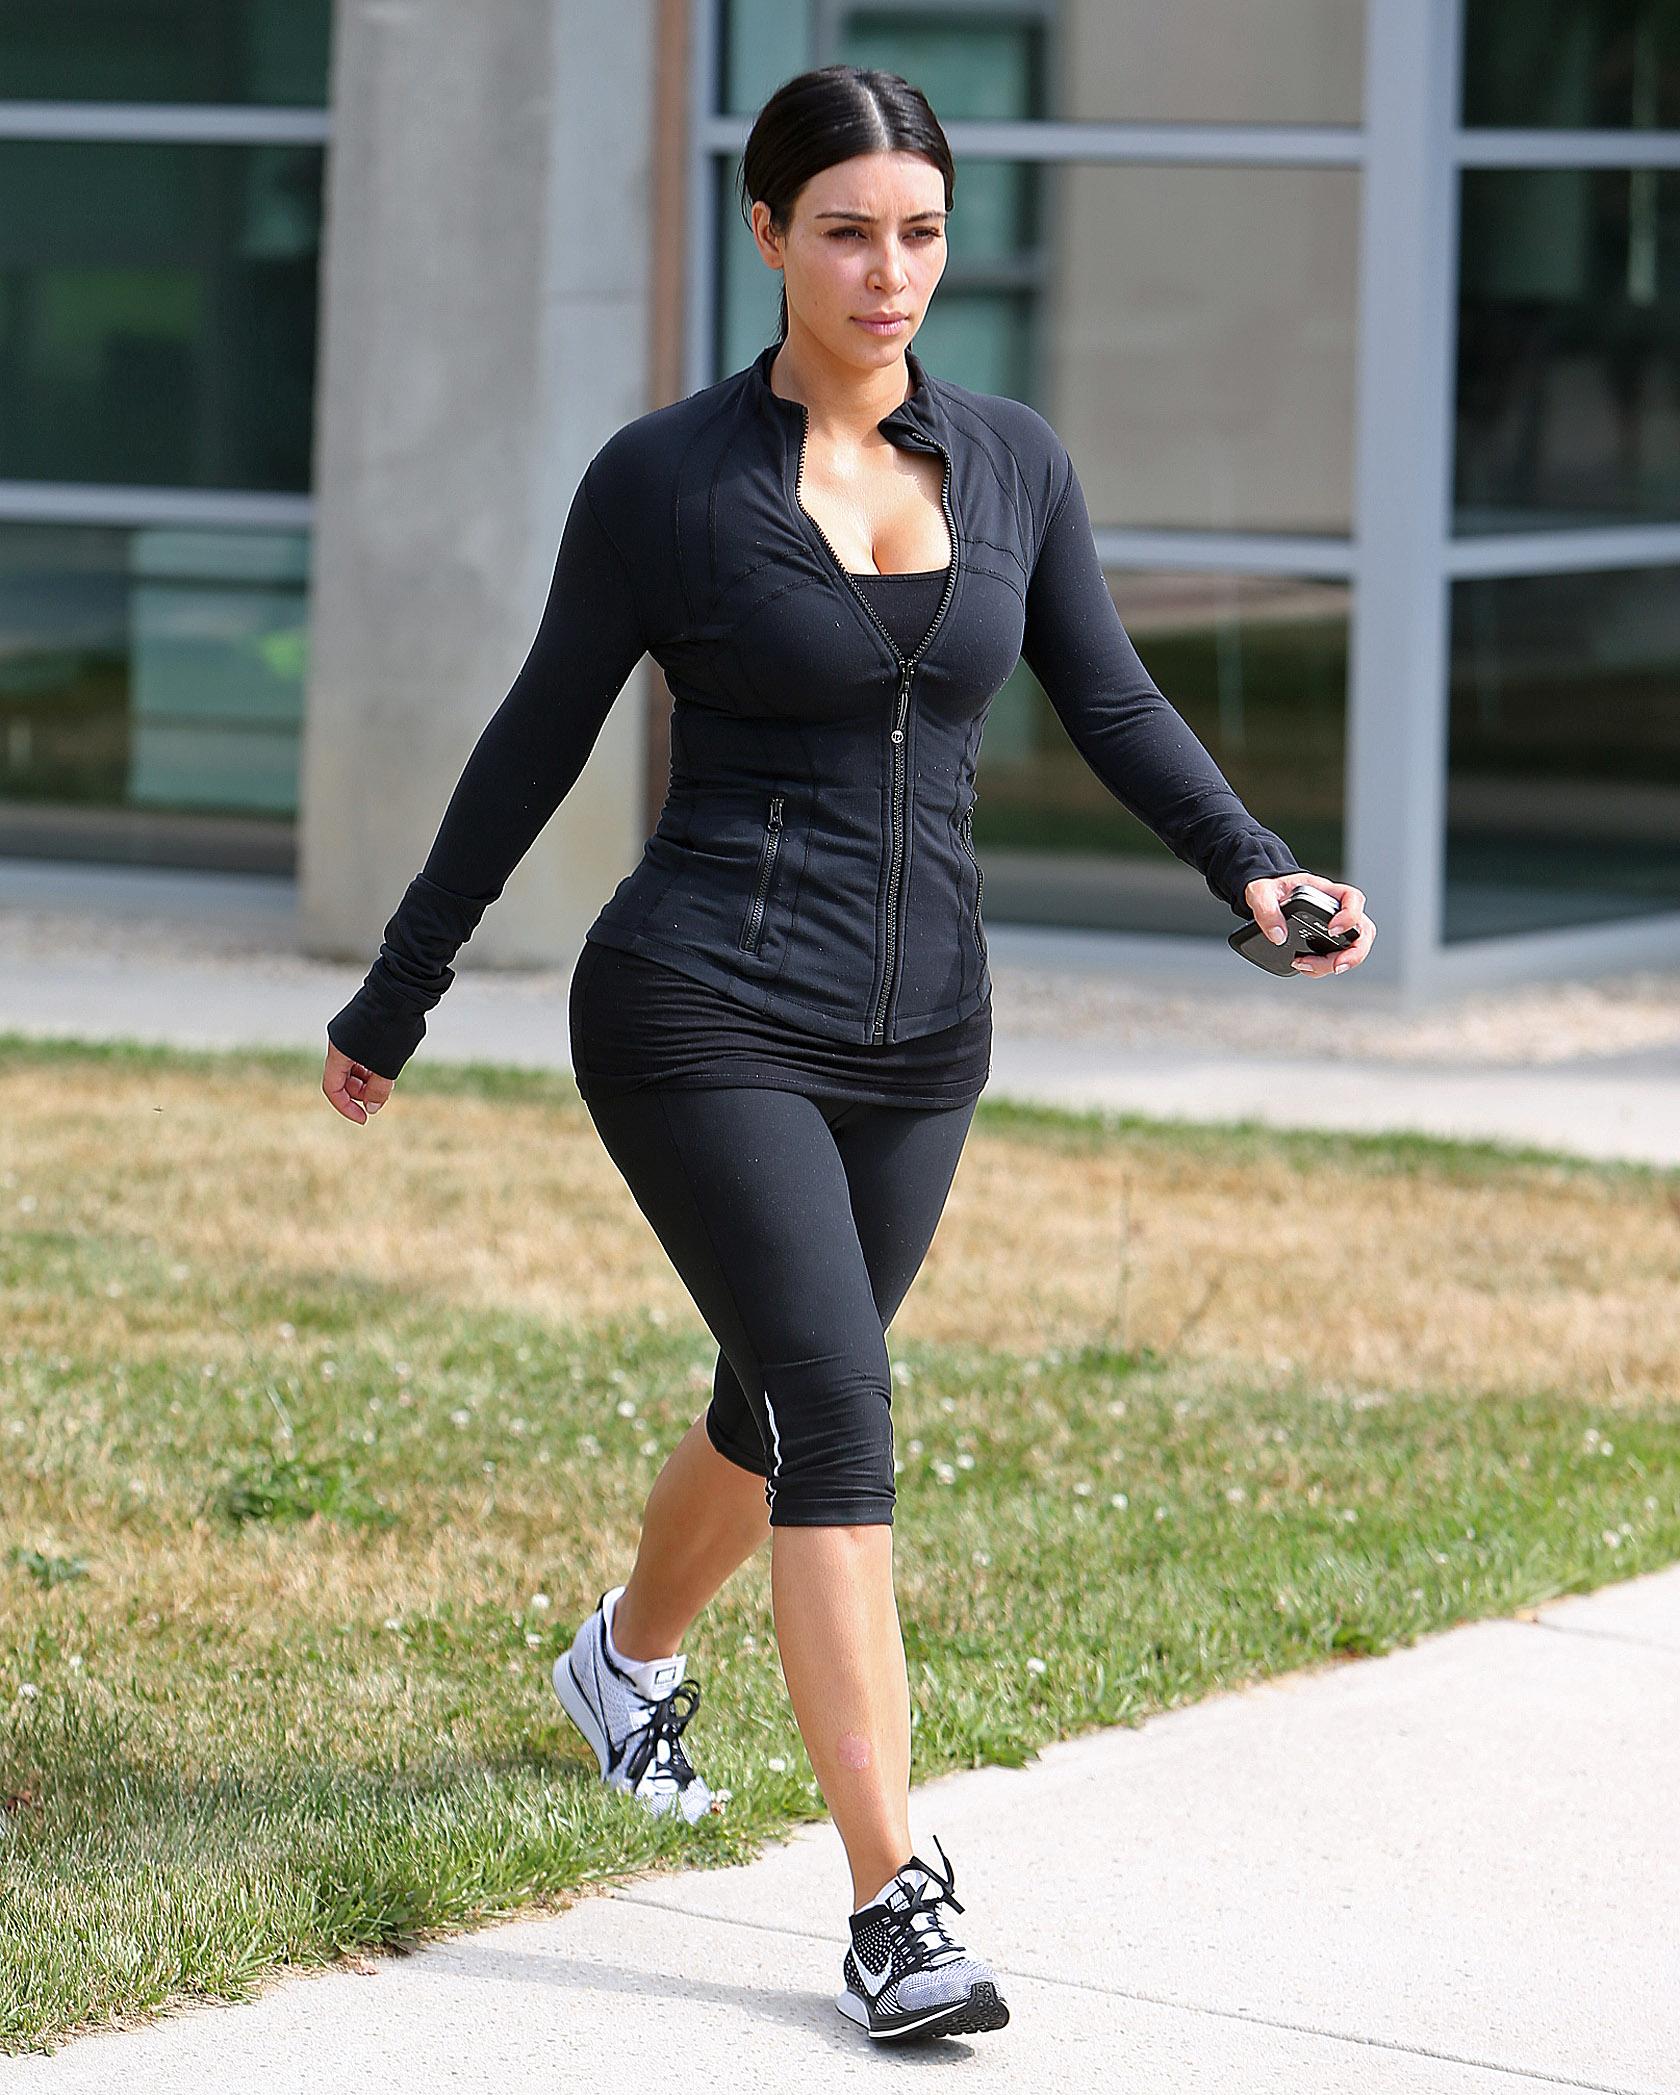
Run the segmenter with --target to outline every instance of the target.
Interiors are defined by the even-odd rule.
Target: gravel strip
[[[992,962],[999,1030],[1021,1037],[1053,1037],[1115,1047],[1183,1046],[1199,1051],[1405,1063],[1453,1062],[1539,1067],[1680,1045],[1680,969],[1635,971],[1594,980],[1527,984],[1484,991],[1411,1015],[1374,1007],[1351,980],[1277,985],[1277,994],[1229,996],[1110,975],[1020,965],[994,954]],[[326,962],[297,952],[286,914],[144,912],[106,918],[79,911],[0,905],[0,962],[10,971],[11,1002],[27,994],[21,971],[100,960],[126,972],[166,963],[220,973],[256,969],[266,984],[319,979],[329,971],[359,980],[367,963]],[[476,993],[522,1001],[563,1000],[571,969],[494,970],[468,966]]]
[[[1586,982],[1569,980],[1494,988],[1415,1014],[1336,1005],[1341,992],[1356,989],[1352,978],[1282,984],[1261,1010],[1255,1000],[1005,964],[993,959],[994,995],[1012,1033],[1124,1046],[1190,1045],[1200,1050],[1402,1063],[1456,1062],[1539,1067],[1680,1044],[1680,970],[1640,971]]]

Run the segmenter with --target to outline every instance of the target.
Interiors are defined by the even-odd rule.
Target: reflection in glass
[[[1541,169],[1467,169],[1463,176],[1457,395],[1456,522],[1460,532],[1632,521],[1680,516],[1680,173],[1650,169]]]
[[[1466,125],[1529,128],[1643,129],[1680,127],[1680,9],[1673,0],[1466,0],[1463,95]]]
[[[1361,120],[1364,0],[1175,0],[1170,8],[1155,0],[1030,0],[1006,9],[844,4],[839,0],[727,0],[722,27],[720,94],[724,111],[751,116],[782,81],[808,67],[841,60],[896,71],[923,89],[940,120],[1003,115],[1069,120],[1354,124]],[[1030,89],[1026,107],[996,107],[999,97],[1012,104],[1022,83]]]
[[[113,809],[153,811],[160,840],[173,833],[165,817],[217,814],[286,819],[295,815],[307,653],[307,537],[294,532],[128,528],[0,523],[0,836],[9,850],[52,837],[53,819]],[[83,826],[94,850],[99,833]]]
[[[0,35],[0,99],[74,102],[195,103],[323,108],[327,104],[331,0],[104,0],[7,0]]]
[[[1342,877],[1349,590],[1342,580],[1178,572],[1125,572],[1108,576],[1117,609],[1152,679],[1203,742],[1255,819],[1282,835],[1304,866],[1332,878]],[[986,907],[991,918],[1134,931],[1227,934],[1237,919],[1100,781],[1073,745],[1036,679],[1022,662],[993,701],[984,729],[974,833],[984,866]]]
[[[0,479],[306,492],[310,473],[323,153],[317,146],[0,141]]]
[[[1680,910],[1680,569],[1671,567],[1459,581],[1453,595],[1444,929],[1448,942]]]
[[[914,346],[929,369],[957,383],[1030,401],[1051,421],[1072,452],[1098,525],[1345,533],[1351,529],[1357,171],[1065,166],[962,162],[948,232],[949,262]],[[718,161],[719,375],[742,368],[776,332],[781,276],[761,262],[732,190],[735,161]]]

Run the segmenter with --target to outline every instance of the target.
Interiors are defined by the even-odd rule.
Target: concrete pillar
[[[298,887],[302,943],[315,955],[372,959],[383,924],[423,860],[469,749],[516,676],[538,625],[566,512],[587,459],[614,429],[649,407],[655,0],[337,0],[335,19],[316,426],[310,665],[302,760]],[[583,774],[463,953],[462,965],[568,963],[601,902],[638,857],[645,834],[644,758],[650,661],[625,686]]]

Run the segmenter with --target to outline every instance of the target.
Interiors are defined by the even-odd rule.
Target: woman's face
[[[789,333],[802,326],[836,357],[867,369],[892,364],[918,329],[946,263],[944,184],[938,168],[917,153],[886,151],[860,155],[826,169],[810,179],[798,195],[785,241],[771,230],[768,204],[752,204],[752,227],[765,263],[783,271],[789,311]],[[873,326],[870,319],[881,314],[904,316],[898,325]]]

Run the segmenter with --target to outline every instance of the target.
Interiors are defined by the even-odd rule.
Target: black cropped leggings
[[[730,1461],[764,1476],[770,1524],[891,1524],[896,1496],[891,1408],[892,1378],[884,1334],[930,1245],[975,1108],[973,1102],[932,1108],[817,1097],[759,1086],[688,1089],[657,1086],[587,1103],[597,1130],[716,1338],[719,1350],[705,1426],[713,1446]]]

